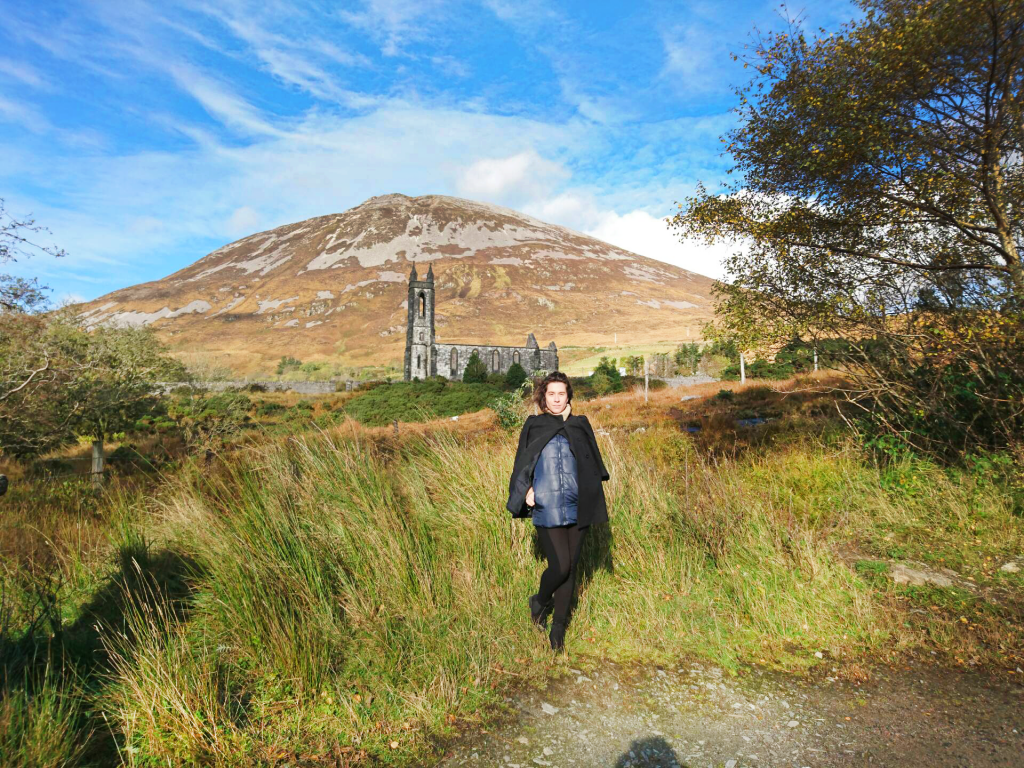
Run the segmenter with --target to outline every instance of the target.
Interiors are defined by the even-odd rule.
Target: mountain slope
[[[710,317],[712,280],[508,209],[445,196],[410,197],[394,194],[372,198],[353,209],[276,228],[228,244],[164,279],[115,291],[81,307],[87,323],[152,324],[173,348],[218,355],[239,372],[267,371],[284,354],[307,360],[329,359],[354,365],[400,364],[404,352],[407,288],[411,264],[434,263],[437,340],[521,345],[532,330],[543,347],[552,338],[560,348],[571,345],[612,345],[615,333],[619,344],[685,340],[697,337],[699,325]]]

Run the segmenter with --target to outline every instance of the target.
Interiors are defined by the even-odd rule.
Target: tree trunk
[[[94,487],[102,487],[104,466],[104,442],[102,436],[98,439],[93,441],[92,446],[92,480]]]

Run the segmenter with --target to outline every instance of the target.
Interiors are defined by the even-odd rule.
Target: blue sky
[[[30,215],[53,232],[44,239],[70,254],[58,261],[42,254],[7,267],[16,274],[41,277],[56,298],[90,299],[120,287],[163,277],[231,240],[290,222],[345,210],[372,196],[390,193],[456,195],[513,207],[646,255],[717,277],[723,249],[678,242],[662,221],[700,180],[714,190],[729,167],[718,138],[733,124],[734,90],[747,76],[728,53],[741,53],[753,30],[780,28],[787,11],[763,2],[595,2],[391,0],[289,2],[232,0],[193,2],[5,0],[0,24],[0,192],[11,215]],[[835,29],[857,12],[846,0],[822,0],[811,7],[789,6],[808,29]]]

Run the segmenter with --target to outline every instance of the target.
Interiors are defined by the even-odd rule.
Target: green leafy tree
[[[80,435],[93,437],[95,456],[102,465],[104,440],[111,434],[132,428],[140,418],[152,412],[158,402],[154,391],[156,382],[182,376],[181,364],[166,355],[150,329],[101,327],[91,332],[84,328],[72,310],[64,309],[45,315],[0,312],[0,444],[5,455],[27,458],[68,443]]]
[[[522,365],[514,362],[506,372],[504,384],[507,389],[513,390],[519,387],[528,379],[528,375]]]
[[[112,434],[132,428],[138,419],[154,411],[159,403],[155,388],[157,381],[181,379],[181,364],[165,355],[165,349],[150,328],[116,327],[102,326],[87,334],[82,348],[81,367],[78,374],[70,385],[68,395],[76,402],[72,428],[77,435],[93,437],[94,471],[102,471],[105,440]]]
[[[470,356],[463,374],[463,383],[487,383],[488,371],[486,366],[475,351]]]
[[[679,373],[683,375],[694,375],[698,371],[703,354],[699,345],[695,342],[680,345],[673,354],[673,360]]]
[[[748,349],[766,350],[797,336],[809,340],[845,339],[849,346],[841,363],[859,385],[853,399],[877,428],[927,449],[1007,442],[1024,427],[1024,418],[1015,405],[1024,389],[1021,309],[1024,304],[1024,271],[1018,246],[1022,233],[1018,206],[1024,192],[1024,131],[1024,5],[1006,0],[859,0],[864,15],[835,34],[809,39],[798,27],[761,37],[743,63],[756,74],[739,92],[740,124],[726,136],[738,181],[714,193],[700,188],[673,220],[680,234],[745,243],[726,263],[728,280],[717,285],[720,331]]]

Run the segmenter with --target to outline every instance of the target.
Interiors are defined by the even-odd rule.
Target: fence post
[[[649,367],[646,355],[643,357],[644,361],[644,390],[645,404],[649,403],[648,402],[648,393],[649,371]]]
[[[817,350],[815,347],[813,352],[814,360],[814,371],[818,371],[818,355]]]
[[[98,487],[102,486],[104,465],[103,440],[94,440],[92,444],[92,482],[94,486]]]
[[[741,384],[745,384],[745,364],[744,353],[740,352],[740,378]]]

